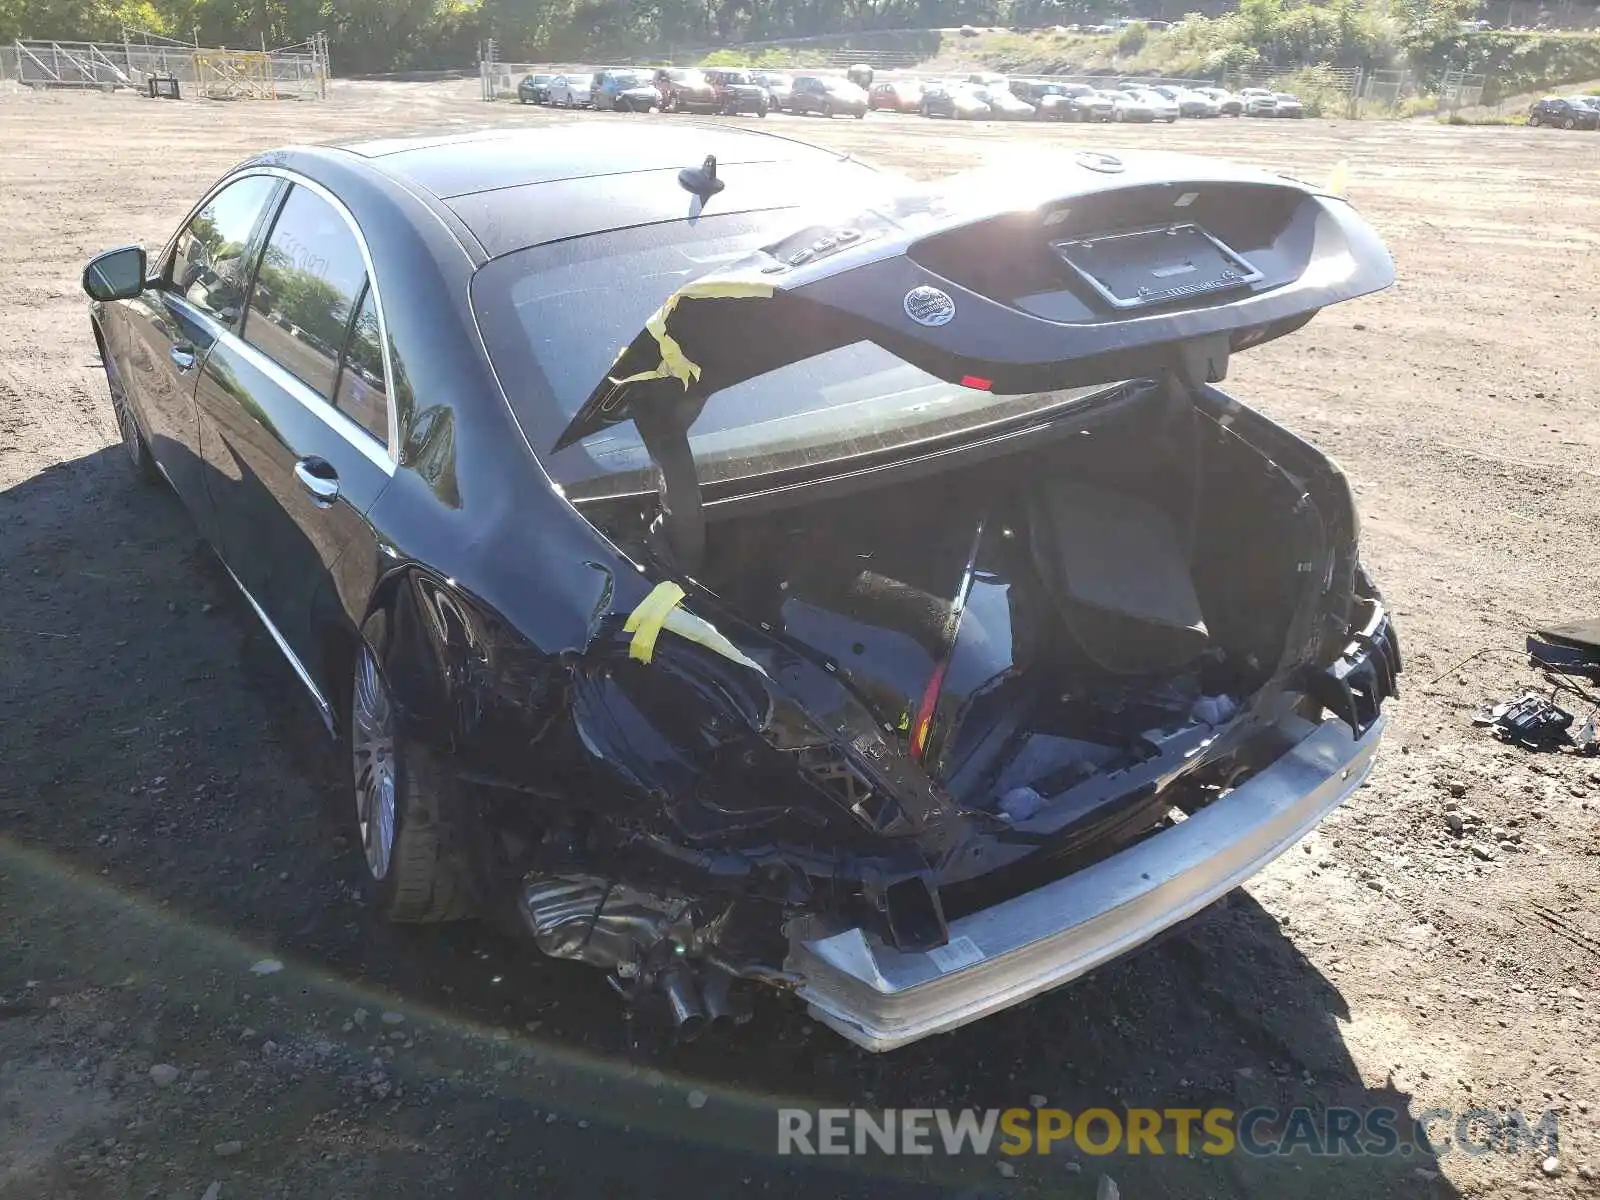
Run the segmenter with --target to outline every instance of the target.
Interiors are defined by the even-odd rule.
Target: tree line
[[[959,25],[1039,27],[1052,24],[1101,23],[1128,16],[1174,20],[1196,9],[1198,15],[1159,39],[1175,58],[1196,59],[1218,69],[1283,60],[1369,66],[1384,65],[1410,50],[1449,57],[1462,20],[1475,12],[1479,0],[1228,0],[337,0],[0,0],[0,44],[18,37],[116,41],[126,26],[204,45],[250,48],[293,44],[318,31],[328,33],[335,75],[469,66],[483,38],[496,38],[503,61],[579,61],[628,56],[671,56],[732,43],[872,30],[929,29]]]

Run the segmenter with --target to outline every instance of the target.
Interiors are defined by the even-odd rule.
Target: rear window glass
[[[803,223],[797,215],[767,213],[614,232],[531,249],[492,261],[475,276],[471,299],[498,375],[529,441],[551,474],[575,498],[634,493],[653,487],[653,467],[632,423],[626,422],[599,431],[556,453],[550,450],[561,433],[652,314],[682,285],[732,263]],[[836,348],[727,387],[710,397],[689,435],[702,482],[717,482],[896,449],[1071,402],[1102,387],[1009,398],[944,382],[865,340]]]

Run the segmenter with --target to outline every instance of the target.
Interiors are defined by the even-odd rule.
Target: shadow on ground
[[[491,1195],[536,1177],[598,1195],[654,1195],[692,1183],[698,1193],[896,1194],[847,1161],[845,1175],[820,1176],[774,1157],[776,1101],[889,1108],[1026,1106],[1036,1096],[1061,1109],[1392,1107],[1408,1139],[1408,1095],[1364,1086],[1338,1030],[1345,1002],[1249,895],[1237,893],[1161,944],[1029,1006],[883,1058],[862,1054],[778,1001],[726,1038],[666,1049],[636,1046],[603,979],[582,967],[545,961],[484,927],[405,930],[379,924],[359,901],[360,854],[347,842],[337,761],[309,702],[172,497],[134,484],[117,447],[45,471],[0,495],[0,763],[0,1000],[51,989],[157,986],[151,1039],[225,1043],[265,994],[285,1028],[299,1016],[336,1036],[356,1004],[403,1009],[438,1031],[424,1070],[488,1084],[473,1095],[415,1086],[430,1114],[412,1133],[462,1194]],[[1310,1157],[1084,1155],[1017,1160],[1017,1178],[1002,1178],[994,1163],[916,1162],[917,1195],[931,1182],[1088,1196],[1104,1172],[1129,1196],[1454,1196],[1429,1155]],[[441,1192],[382,1138],[356,1148],[371,1157],[364,1180],[400,1196]],[[275,1171],[305,1152],[313,1114],[284,1127],[281,1104],[260,1114],[262,1136],[286,1139]],[[655,1119],[623,1094],[639,1086],[710,1097],[701,1119],[691,1102]],[[17,1030],[51,1010],[27,999],[1,1024],[13,1062],[29,1052]],[[267,953],[289,964],[280,977],[254,978],[246,965]],[[581,1143],[557,1112],[589,1111]],[[404,1119],[400,1098],[357,1122]],[[541,1111],[568,1139],[552,1152]],[[514,1071],[491,1060],[518,1053]],[[520,1131],[495,1142],[495,1126]]]

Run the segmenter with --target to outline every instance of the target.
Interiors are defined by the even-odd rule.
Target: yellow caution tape
[[[667,613],[663,627],[677,635],[704,647],[734,662],[764,674],[762,666],[744,654],[712,625],[703,619],[680,608],[674,608]]]
[[[674,293],[645,323],[645,328],[655,339],[661,352],[661,363],[657,368],[619,379],[613,378],[609,381],[617,386],[653,378],[675,378],[681,381],[686,390],[701,375],[701,367],[686,356],[678,342],[667,333],[666,324],[680,300],[687,298],[770,298],[775,290],[771,284],[751,281],[725,280],[703,280],[689,283]]]
[[[652,659],[656,640],[669,612],[683,599],[686,593],[680,585],[671,581],[664,581],[656,586],[628,617],[623,630],[634,635],[629,652],[631,658],[648,664]]]
[[[678,607],[686,593],[679,584],[666,580],[656,586],[628,617],[623,630],[633,635],[628,657],[644,663],[651,663],[659,633],[663,628],[737,663],[764,674],[762,666],[747,656],[707,621]]]
[[[1343,197],[1347,192],[1348,160],[1340,160],[1334,167],[1329,179],[1326,190],[1331,194]]]

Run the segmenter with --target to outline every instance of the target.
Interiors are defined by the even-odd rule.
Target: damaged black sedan
[[[883,1051],[1023,1002],[1141,944],[1234,888],[1317,825],[1368,773],[1400,666],[1397,639],[1357,551],[1357,519],[1347,481],[1324,455],[1217,388],[1232,355],[1297,330],[1323,306],[1387,287],[1394,268],[1376,236],[1343,199],[1291,180],[1183,156],[1080,154],[1019,179],[968,178],[917,187],[825,150],[752,132],[690,126],[539,129],[284,150],[243,163],[213,187],[157,257],[131,246],[96,258],[83,281],[129,459],[176,490],[292,666],[331,732],[349,744],[351,813],[375,902],[395,921],[511,915],[541,952],[603,969],[626,1002],[671,1015],[684,1032],[741,1012],[755,989],[787,990],[851,1042]]]

